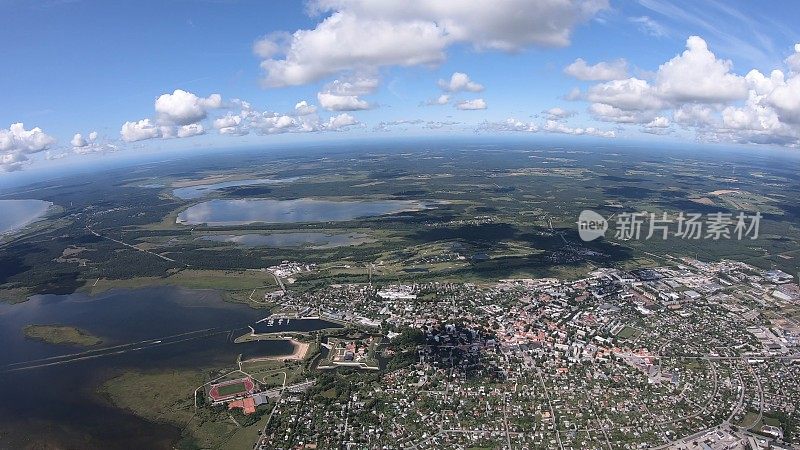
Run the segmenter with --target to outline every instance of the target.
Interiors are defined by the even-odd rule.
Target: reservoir
[[[341,221],[398,213],[423,210],[427,208],[422,202],[405,200],[345,201],[334,201],[303,198],[291,200],[253,199],[216,199],[203,202],[190,207],[178,215],[176,223],[191,225],[206,224],[210,226],[231,226],[258,223],[295,223]]]
[[[299,178],[294,178],[272,179],[252,179],[231,181],[177,188],[173,190],[173,195],[181,199],[190,200],[201,198],[211,194],[216,191],[220,191],[229,188],[245,186],[266,185],[271,185],[289,183],[297,180]]]

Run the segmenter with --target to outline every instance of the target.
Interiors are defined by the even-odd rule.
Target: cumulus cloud
[[[317,99],[322,107],[330,111],[353,111],[370,109],[374,106],[359,97],[360,96],[372,93],[378,88],[378,82],[377,78],[369,77],[357,77],[357,78],[341,80],[338,79],[326,85],[323,90],[317,94]]]
[[[575,111],[569,111],[559,107],[554,107],[542,112],[550,119],[556,120],[571,117],[575,115]]]
[[[420,119],[415,119],[407,120],[403,119],[405,120],[382,121],[377,124],[373,127],[373,131],[382,132],[387,132],[391,130],[391,128],[401,126],[409,126],[420,125],[426,122]]]
[[[81,148],[91,146],[97,140],[98,134],[96,131],[91,131],[86,138],[80,133],[76,133],[71,140],[70,143],[74,148]]]
[[[218,118],[213,121],[213,126],[220,134],[231,135],[244,135],[248,133],[248,131],[241,127],[242,123],[242,117],[239,115],[235,115],[229,112],[224,116]]]
[[[731,60],[720,60],[709,50],[705,41],[697,36],[690,36],[687,41],[685,51],[659,67],[656,77],[656,89],[662,98],[675,102],[694,102],[715,103],[745,99],[747,95],[747,84],[744,78],[731,72],[732,64]]]
[[[652,134],[667,134],[671,132],[670,126],[671,124],[670,120],[666,117],[662,116],[658,116],[648,123],[644,125],[642,131]]]
[[[165,125],[175,125],[182,126],[196,123],[206,118],[209,110],[222,107],[222,100],[220,94],[212,94],[208,97],[202,98],[192,93],[177,88],[172,94],[167,93],[158,97],[155,102],[155,108],[158,123]]]
[[[295,106],[295,115],[302,116],[317,113],[317,106],[308,104],[305,100],[298,102]]]
[[[509,118],[503,121],[493,122],[485,121],[478,129],[478,131],[503,132],[539,132],[539,127],[532,123],[521,121],[515,118]]]
[[[484,90],[484,86],[473,81],[470,78],[467,74],[460,72],[454,72],[449,80],[440,79],[438,82],[439,87],[444,91],[452,93],[464,91],[471,92],[479,92]]]
[[[655,115],[655,111],[650,110],[628,109],[619,108],[605,103],[593,103],[588,109],[589,113],[597,120],[607,122],[613,122],[626,124],[641,123],[648,122]]]
[[[76,133],[70,142],[73,147],[85,147],[88,145],[88,141],[79,133]]]
[[[732,62],[725,60],[720,60],[709,50],[704,40],[696,36],[691,36],[686,43],[686,50],[660,66],[656,73],[654,83],[633,77],[605,82],[590,87],[583,99],[593,102],[588,111],[598,120],[622,123],[648,123],[662,110],[668,108],[679,108],[686,104],[721,103],[747,98],[747,85],[745,78],[731,72]]]
[[[796,73],[800,73],[800,43],[794,45],[794,49],[795,53],[788,57],[785,61],[791,72]]]
[[[593,127],[581,128],[580,127],[574,128],[567,125],[562,122],[553,120],[547,120],[542,128],[543,131],[554,133],[576,135],[584,135],[608,138],[613,138],[616,136],[614,131],[604,131]]]
[[[432,130],[436,130],[444,128],[451,128],[457,125],[461,124],[461,122],[455,121],[428,121],[424,124],[424,128],[430,129]]]
[[[462,101],[456,104],[455,107],[460,110],[483,110],[487,108],[487,103],[481,98],[477,98],[479,99],[475,99]]]
[[[597,120],[627,124],[641,124],[644,132],[659,134],[672,132],[672,124],[695,131],[700,139],[706,140],[769,144],[800,147],[800,75],[797,71],[797,64],[800,60],[800,45],[795,46],[795,53],[785,59],[787,72],[777,69],[766,75],[755,69],[742,76],[734,72],[732,61],[717,58],[701,37],[692,36],[687,39],[685,51],[659,66],[651,82],[633,77],[596,84],[575,98],[591,102],[588,111]]]
[[[263,57],[264,85],[274,87],[305,84],[342,72],[391,66],[407,66],[436,64],[444,61],[447,47],[459,43],[467,43],[480,50],[516,51],[530,46],[561,47],[568,45],[574,28],[608,6],[607,0],[563,0],[532,3],[526,0],[511,0],[500,3],[493,0],[477,0],[466,2],[459,0],[411,0],[404,2],[377,2],[366,0],[315,0],[310,3],[310,10],[326,16],[314,29],[295,31],[284,46],[279,38],[268,37],[259,41],[254,50]]]
[[[658,95],[647,81],[633,77],[622,80],[615,80],[593,86],[589,88],[586,94],[586,100],[596,103],[603,104],[625,110],[652,110],[662,108],[666,106],[666,102]]]
[[[622,59],[618,59],[610,62],[600,62],[594,65],[588,65],[586,61],[581,58],[578,58],[564,69],[564,73],[581,80],[605,81],[622,79],[627,77],[627,73],[628,69],[626,60]]]
[[[259,111],[253,108],[250,103],[240,100],[235,100],[231,103],[240,107],[239,113],[229,112],[213,121],[213,128],[223,135],[236,136],[246,135],[252,131],[264,135],[291,133],[301,133],[335,131],[339,131],[360,123],[352,116],[345,113],[333,116],[324,121],[317,115],[317,107],[305,101],[298,102],[291,113],[282,113],[267,111]]]
[[[185,125],[177,128],[176,135],[179,138],[183,138],[200,135],[204,134],[205,132],[203,125],[196,123]]]
[[[133,142],[160,137],[162,136],[161,129],[157,126],[149,119],[144,119],[134,122],[128,121],[123,124],[120,132],[122,139],[126,142]]]
[[[445,105],[449,103],[450,99],[450,95],[446,94],[442,94],[437,97],[433,99],[428,100],[428,101],[424,103],[427,105]]]
[[[546,120],[543,125],[539,126],[531,122],[526,122],[513,118],[509,118],[504,121],[494,122],[485,122],[475,131],[506,132],[527,132],[531,133],[540,132],[575,135],[583,135],[610,138],[616,137],[615,131],[606,131],[591,127],[584,128],[578,127],[571,127],[561,121],[553,120]]]
[[[183,138],[205,134],[205,128],[201,122],[207,118],[210,111],[224,107],[220,94],[212,94],[204,98],[178,88],[173,93],[166,93],[158,97],[154,102],[155,119],[146,118],[138,121],[128,121],[123,124],[120,133],[123,141],[132,142],[157,138]]]
[[[347,113],[343,113],[329,118],[328,122],[323,125],[323,128],[327,130],[336,131],[344,129],[359,123],[354,117]]]
[[[55,143],[55,139],[51,136],[43,132],[41,128],[35,127],[29,130],[25,129],[24,124],[20,122],[11,124],[8,129],[0,129],[0,169],[7,171],[13,171],[21,169],[23,164],[28,160],[28,155],[40,152],[46,150]]]
[[[350,111],[365,110],[370,108],[370,103],[354,95],[337,95],[325,92],[320,92],[316,95],[320,105],[324,108],[330,111]]]

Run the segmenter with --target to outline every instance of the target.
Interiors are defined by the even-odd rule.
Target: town
[[[281,314],[331,319],[355,334],[326,337],[323,331],[316,336],[321,351],[306,379],[258,392],[249,377],[206,386],[209,401],[253,413],[258,405],[270,414],[256,447],[266,449],[363,448],[400,449],[476,448],[641,449],[748,449],[789,448],[798,442],[797,415],[800,402],[800,289],[794,276],[778,270],[763,270],[738,261],[703,262],[696,259],[665,256],[663,266],[627,271],[600,267],[578,280],[540,279],[503,279],[491,284],[433,283],[374,286],[370,283],[330,285],[327,289],[276,296]]]

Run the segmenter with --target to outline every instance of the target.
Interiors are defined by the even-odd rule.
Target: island
[[[81,346],[86,347],[98,345],[102,342],[102,339],[76,327],[56,325],[29,325],[24,328],[23,332],[27,338],[41,341],[52,344]]]

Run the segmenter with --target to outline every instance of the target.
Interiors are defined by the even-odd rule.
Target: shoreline
[[[268,356],[248,359],[246,362],[257,361],[296,361],[303,360],[308,354],[310,347],[310,343],[299,341],[293,338],[288,340],[294,347],[292,354],[284,355]]]

